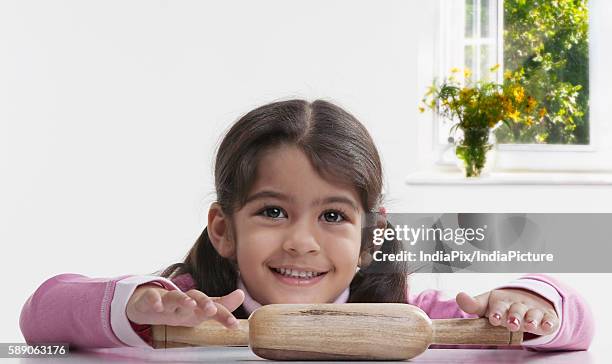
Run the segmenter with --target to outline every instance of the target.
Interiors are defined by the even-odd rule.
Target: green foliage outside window
[[[529,125],[522,123],[511,123],[509,128],[500,128],[495,132],[498,142],[507,143],[589,144],[589,127],[588,34],[588,17],[587,0],[504,0],[504,68],[512,72],[523,69],[526,81],[524,86],[527,93],[534,96],[539,105],[547,109],[547,116],[539,122]]]

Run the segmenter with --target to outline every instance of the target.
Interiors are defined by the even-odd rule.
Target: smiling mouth
[[[327,274],[327,272],[320,272],[300,270],[296,269],[282,268],[277,268],[269,267],[273,272],[280,275],[285,277],[298,279],[302,279],[306,280],[314,278]]]

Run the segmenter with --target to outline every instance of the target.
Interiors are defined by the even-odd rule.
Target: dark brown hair
[[[383,183],[381,162],[376,148],[367,130],[356,118],[341,108],[329,102],[318,100],[311,103],[303,100],[287,100],[268,104],[252,110],[237,121],[226,134],[217,151],[215,166],[215,185],[217,200],[224,214],[229,217],[244,205],[251,187],[255,180],[258,163],[263,151],[283,144],[295,146],[305,153],[317,172],[326,180],[349,182],[359,194],[362,206],[370,220],[364,224],[365,228],[361,244],[362,259],[374,250],[370,233],[374,226],[382,227],[391,226],[377,213],[381,203],[381,195]],[[224,296],[237,288],[238,273],[234,262],[219,255],[209,239],[208,232],[205,228],[182,263],[173,264],[162,272],[162,276],[171,277],[184,273],[191,273],[198,289],[210,296]],[[401,263],[373,261],[366,266],[362,266],[351,282],[348,302],[406,302],[406,286],[407,274],[405,266]],[[386,241],[380,247],[383,253],[398,253],[402,247],[398,241]],[[233,314],[239,318],[248,318],[246,311],[241,305]]]

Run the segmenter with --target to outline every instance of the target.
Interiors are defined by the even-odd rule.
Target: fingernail
[[[520,320],[516,317],[513,316],[509,318],[508,321],[509,324],[514,326],[518,328],[519,326],[520,328]]]
[[[547,331],[551,329],[553,325],[549,321],[545,321],[542,323],[542,327]]]
[[[537,327],[537,322],[536,322],[532,319],[525,321],[529,324],[533,325],[534,328]]]
[[[491,316],[496,320],[501,320],[501,315],[499,313],[495,313]]]

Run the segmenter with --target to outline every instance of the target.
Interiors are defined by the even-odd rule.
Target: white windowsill
[[[412,173],[407,177],[406,184],[411,186],[428,185],[612,185],[612,172],[547,172],[515,171],[499,172],[495,171],[491,172],[487,175],[476,178],[466,178],[459,170],[442,170],[420,171]]]

